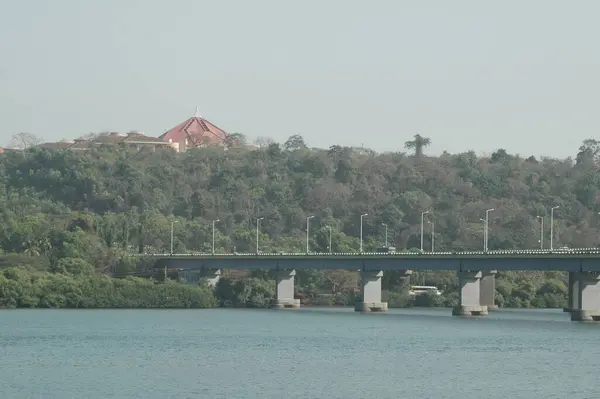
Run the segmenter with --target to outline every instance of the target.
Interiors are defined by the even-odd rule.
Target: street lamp
[[[306,252],[308,255],[309,251],[309,235],[310,219],[314,218],[314,216],[311,216],[307,217],[306,235]]]
[[[600,212],[597,212],[598,215],[600,215]]]
[[[176,220],[171,222],[170,237],[170,255],[173,256],[174,238],[174,224],[178,222]],[[165,262],[164,271],[164,280],[166,283],[167,279],[167,262]]]
[[[431,252],[434,253],[434,251],[435,245],[434,247],[435,241],[435,223],[432,221],[428,221],[428,222],[431,226]]]
[[[331,255],[332,251],[332,230],[331,226],[327,225],[326,226],[329,231],[329,252]]]
[[[486,220],[482,218],[478,219],[482,222],[483,222],[483,237],[484,241],[483,246],[484,244],[484,251],[486,247],[487,236],[486,229]]]
[[[542,216],[537,216],[538,219],[540,219],[540,224],[541,222],[540,229],[540,241],[539,239],[540,245],[540,249],[544,250],[543,249],[543,239],[544,221],[544,217]]]
[[[264,219],[264,217],[260,217],[262,218],[257,218],[256,223],[256,254],[260,253],[259,252],[259,229],[260,221]]]
[[[388,246],[388,225],[384,223],[381,224],[384,226],[385,230],[385,245],[384,245],[386,249]]]
[[[422,212],[421,217],[421,237],[420,249],[422,253],[423,251],[423,241],[424,235],[423,237],[424,231],[424,215],[429,213],[429,209],[428,211]]]
[[[170,237],[170,254],[173,255],[174,239],[174,224],[178,222],[177,221],[173,221],[171,222]]]
[[[212,253],[214,256],[215,252],[215,223],[220,221],[221,220],[217,219],[213,221],[212,222]]]
[[[363,253],[363,218],[369,214],[365,213],[360,216],[360,253]]]
[[[551,219],[550,224],[551,222],[550,240],[550,249],[552,252],[553,248],[553,234],[554,214],[554,210],[559,208],[561,206],[555,206],[551,208]]]
[[[489,234],[489,212],[496,210],[493,208],[486,210],[486,215],[485,224],[486,222],[485,231],[485,252],[489,251],[488,250]]]

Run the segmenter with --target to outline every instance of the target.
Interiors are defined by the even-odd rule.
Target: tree
[[[423,137],[419,134],[415,134],[413,140],[405,142],[405,148],[414,151],[414,155],[417,157],[421,157],[423,154],[423,150],[431,144],[431,140],[429,138]]]
[[[244,135],[240,133],[232,133],[226,138],[225,143],[226,148],[241,147],[247,145],[247,137]]]
[[[56,151],[41,149],[27,152],[27,158],[16,151],[7,151],[0,156],[0,252],[6,264],[34,270],[44,276],[63,271],[60,280],[49,278],[40,287],[46,289],[54,282],[83,278],[86,264],[93,269],[85,283],[98,288],[81,288],[89,306],[112,302],[112,290],[121,294],[140,288],[140,296],[154,290],[121,280],[116,283],[99,275],[103,273],[149,273],[154,264],[133,261],[145,253],[169,253],[171,241],[171,221],[177,220],[173,230],[173,247],[177,253],[208,252],[212,251],[212,221],[218,219],[215,243],[217,253],[256,251],[256,219],[260,217],[259,250],[265,252],[302,252],[306,244],[306,215],[316,215],[310,231],[311,249],[328,251],[330,225],[334,252],[356,253],[360,246],[360,213],[370,214],[363,224],[364,247],[368,252],[379,245],[375,238],[382,234],[381,221],[386,223],[398,251],[419,247],[421,209],[435,209],[437,249],[450,251],[481,250],[483,212],[489,204],[497,208],[491,225],[490,245],[495,249],[539,248],[539,214],[548,227],[550,206],[560,205],[553,232],[556,245],[586,248],[596,246],[600,219],[600,166],[593,160],[597,143],[588,140],[582,145],[587,161],[574,165],[573,159],[552,159],[526,160],[498,149],[490,159],[468,152],[421,159],[400,153],[378,154],[345,146],[308,150],[301,136],[292,136],[286,144],[286,151],[277,143],[251,150],[241,146],[230,152],[218,147],[194,148],[179,154],[169,149],[147,153],[125,148],[107,148],[84,151]],[[551,279],[565,283],[567,274],[551,272],[499,272],[497,289],[508,306],[551,306],[564,300],[564,291],[543,285]],[[316,300],[320,294],[335,291],[336,303],[349,303],[356,272],[299,273],[298,290]],[[274,287],[272,279],[262,275],[261,282],[239,283],[240,303],[266,304],[269,293],[264,287]],[[1,302],[16,306],[62,306],[70,301],[47,295],[37,302],[34,292],[16,301],[10,293]],[[428,140],[417,135],[409,146],[421,154]],[[126,306],[148,303],[131,295],[114,303]],[[428,275],[436,286],[449,286],[439,271]],[[403,296],[398,304],[415,303]],[[31,277],[22,284],[32,285]],[[531,288],[522,284],[531,281]]]
[[[492,153],[491,160],[492,163],[500,163],[508,161],[512,158],[510,155],[508,155],[505,149],[498,149],[496,152]]]
[[[12,148],[21,150],[25,150],[31,147],[39,145],[42,141],[40,137],[34,135],[34,134],[23,132],[13,135],[9,144],[9,148]]]
[[[284,144],[284,150],[287,151],[295,151],[301,149],[303,149],[307,147],[304,140],[302,136],[298,135],[293,135],[288,138],[288,139]]]
[[[344,270],[329,270],[324,273],[324,278],[331,287],[331,293],[335,295],[346,286],[356,279],[356,272],[352,272]]]
[[[254,141],[254,144],[261,148],[267,148],[268,146],[276,142],[272,138],[260,136]]]
[[[579,149],[576,159],[578,164],[582,164],[586,162],[598,163],[600,160],[600,142],[594,139],[585,139]]]

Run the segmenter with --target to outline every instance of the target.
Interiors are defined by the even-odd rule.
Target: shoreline
[[[38,307],[0,307],[0,311],[23,310],[105,310],[193,310],[205,310],[228,309],[267,310],[272,308],[264,307],[234,307],[216,306],[203,308],[195,307],[122,307],[56,307],[52,308]],[[507,310],[511,311],[518,310],[556,310],[565,311],[563,307],[555,307],[551,308],[545,307],[499,307],[494,309],[494,313],[501,310]],[[354,305],[343,306],[341,305],[334,306],[316,305],[301,305],[300,309],[354,309]],[[427,309],[436,310],[451,310],[453,307],[415,307],[389,307],[389,310],[396,309],[408,309],[423,310]]]

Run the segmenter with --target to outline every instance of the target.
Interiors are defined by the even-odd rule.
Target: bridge
[[[157,266],[167,269],[197,270],[216,282],[222,269],[267,269],[276,271],[277,288],[274,308],[296,308],[300,306],[299,300],[294,298],[294,282],[295,270],[306,269],[343,269],[360,271],[362,301],[356,304],[355,310],[364,312],[377,311],[387,311],[387,303],[381,301],[381,280],[384,271],[399,271],[408,276],[415,270],[448,270],[457,272],[459,280],[459,304],[453,310],[453,315],[486,315],[489,308],[495,308],[495,275],[498,271],[519,270],[564,271],[569,273],[568,294],[568,306],[565,310],[570,312],[572,321],[600,321],[600,248],[586,249],[489,251],[445,252],[428,253],[414,252],[376,253],[242,253],[216,254],[195,253],[183,254],[146,254],[157,260]]]

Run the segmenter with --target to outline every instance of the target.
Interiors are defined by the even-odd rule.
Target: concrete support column
[[[570,290],[573,296],[571,304],[572,308],[571,315],[571,321],[600,321],[600,272],[574,272],[573,290]]]
[[[461,316],[482,315],[487,315],[488,313],[487,306],[483,306],[480,301],[481,293],[480,284],[481,282],[482,272],[478,271],[463,271],[458,272],[459,282],[459,305],[454,308],[452,312],[453,315]]]
[[[384,312],[388,310],[388,306],[387,302],[382,302],[381,289],[381,280],[383,275],[383,271],[361,271],[361,300],[355,304],[355,311],[368,312]]]
[[[498,308],[495,303],[495,275],[497,274],[497,270],[482,272],[482,276],[480,282],[480,305],[487,306],[488,310],[495,310]]]
[[[563,312],[570,312],[574,309],[578,309],[578,272],[568,272],[568,299],[567,304],[565,308],[563,308]]]
[[[300,299],[294,299],[294,278],[296,274],[295,270],[276,270],[276,297],[272,307],[277,309],[288,308],[300,308]]]

